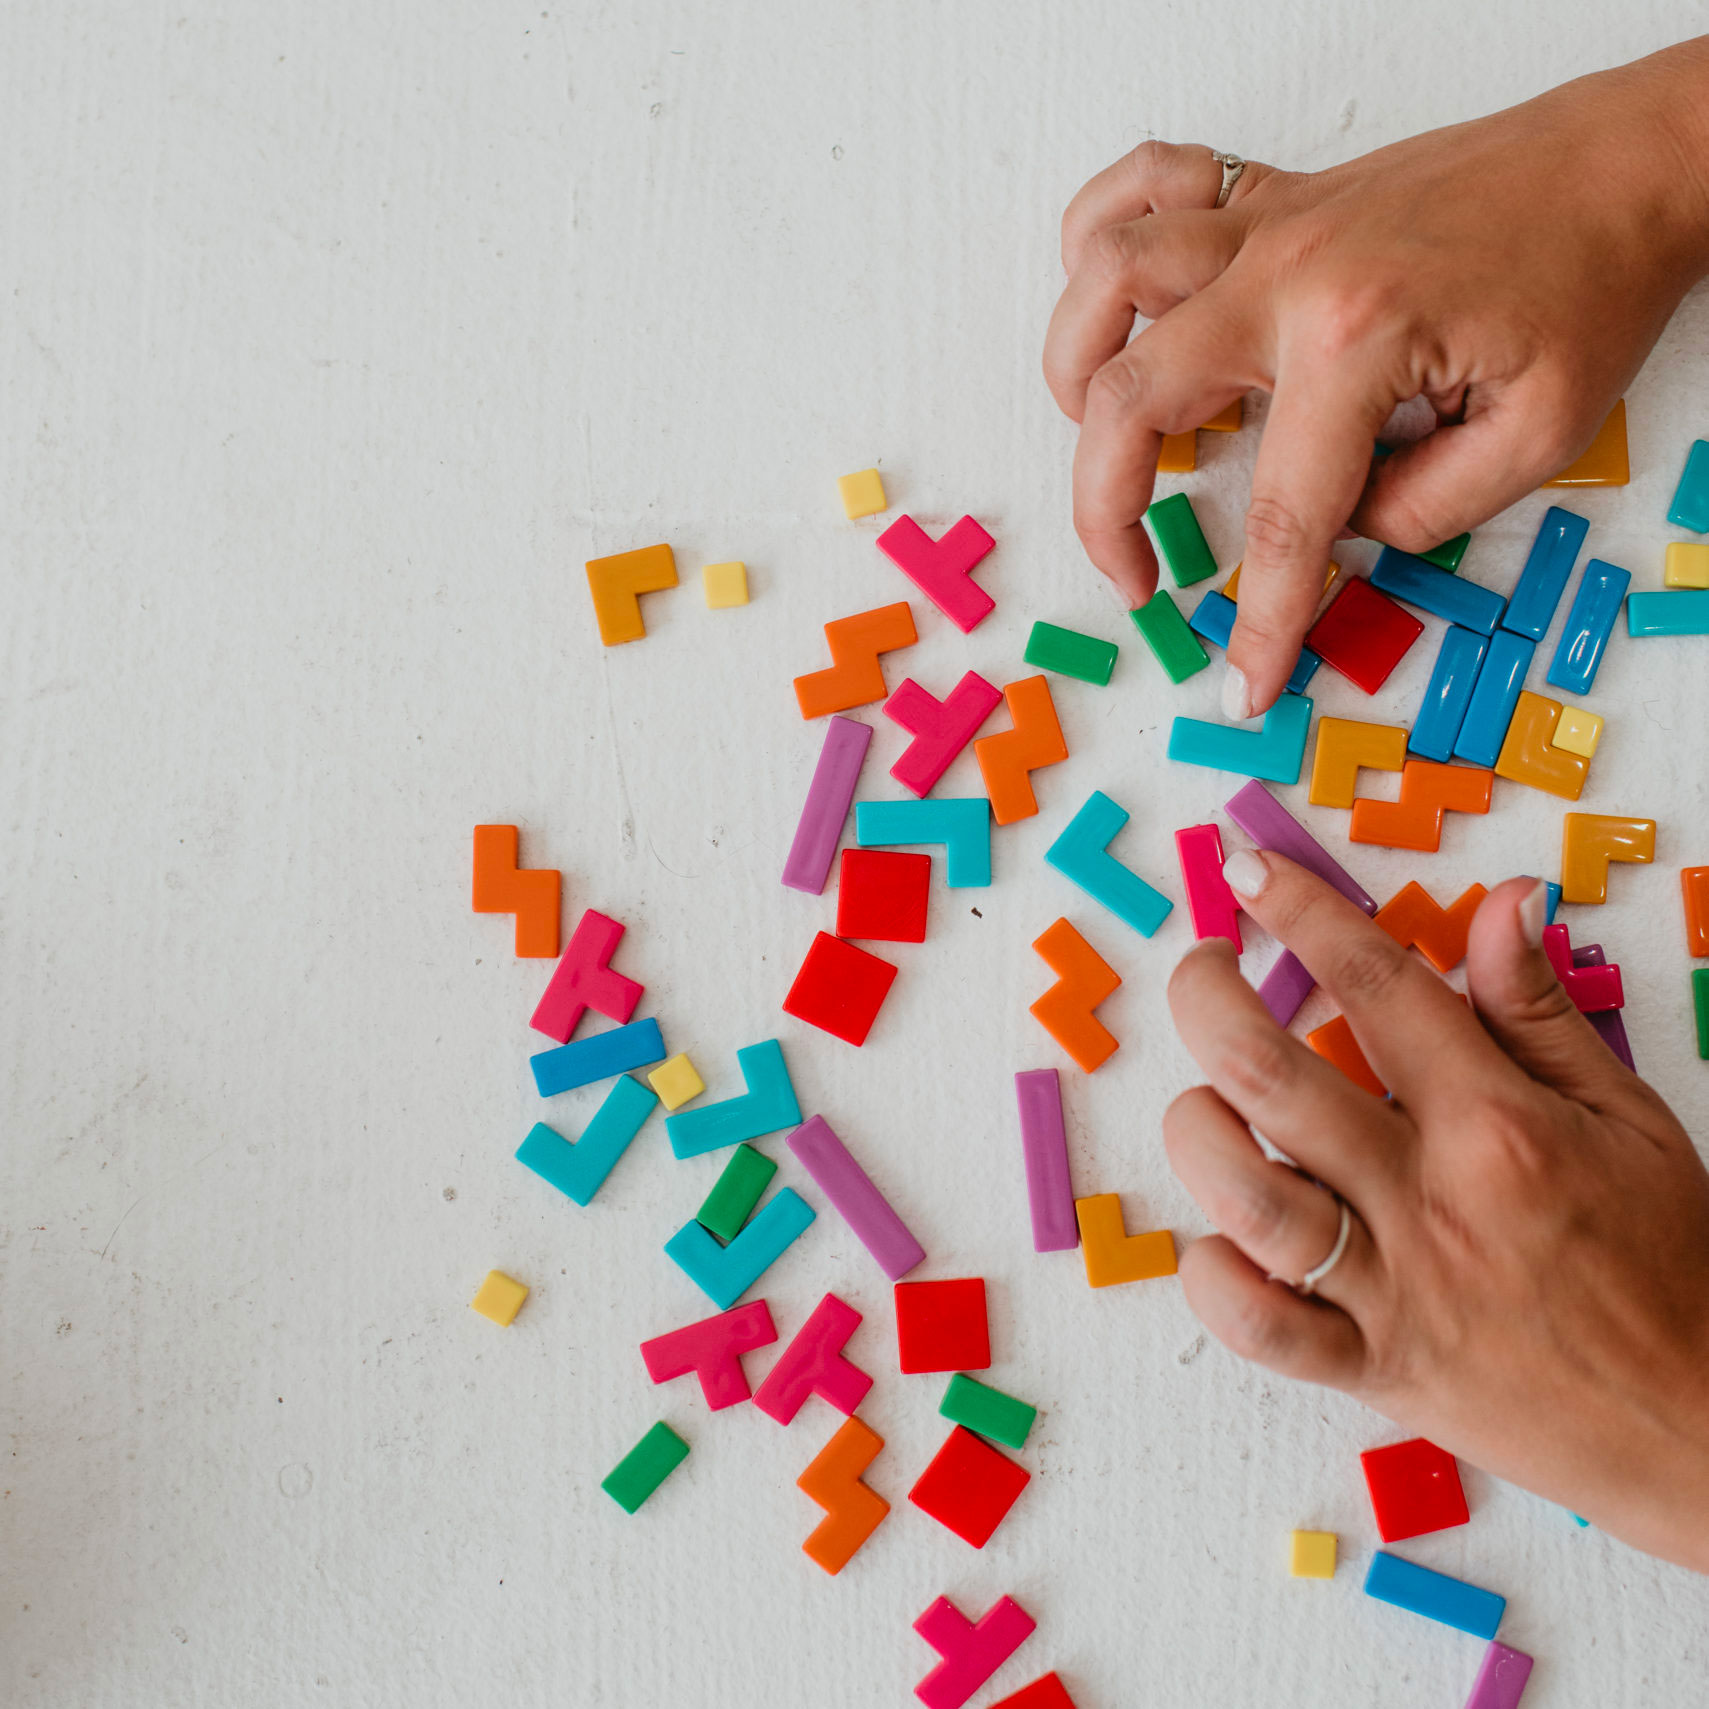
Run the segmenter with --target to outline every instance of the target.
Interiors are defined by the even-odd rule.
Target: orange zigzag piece
[[[1399,801],[1392,802],[1368,798],[1354,800],[1348,837],[1354,842],[1434,852],[1439,850],[1444,810],[1481,814],[1489,812],[1493,774],[1487,770],[1408,758],[1403,770]]]
[[[522,958],[555,958],[559,954],[561,875],[556,869],[518,869],[519,832],[513,825],[481,825],[474,829],[472,911],[484,913],[512,913],[515,917],[515,954]]]
[[[1449,908],[1441,908],[1423,886],[1412,880],[1374,915],[1375,920],[1402,948],[1417,947],[1440,973],[1447,973],[1464,960],[1472,918],[1488,891],[1480,884],[1471,885]]]
[[[1000,825],[1038,814],[1038,806],[1029,777],[1033,769],[1063,761],[1069,756],[1046,677],[1040,675],[1006,685],[1003,692],[1014,728],[975,741],[974,749],[996,823]]]
[[[1092,1073],[1118,1048],[1118,1041],[1091,1012],[1120,986],[1123,981],[1067,920],[1058,918],[1032,945],[1058,977],[1057,982],[1030,1006],[1030,1012],[1085,1073]]]
[[[1387,1088],[1370,1066],[1344,1015],[1337,1015],[1331,1020],[1306,1035],[1305,1042],[1313,1051],[1340,1070],[1351,1081],[1379,1098],[1387,1096]]]
[[[824,633],[834,662],[829,668],[793,679],[802,718],[812,719],[885,699],[888,693],[880,661],[880,654],[915,644],[917,635],[909,603],[902,601],[824,624]]]
[[[825,1518],[802,1544],[805,1552],[828,1574],[838,1574],[889,1513],[890,1504],[859,1480],[884,1445],[884,1439],[857,1417],[850,1416],[798,1478],[797,1485],[827,1512]]]
[[[667,543],[587,561],[586,572],[602,643],[609,647],[645,637],[646,630],[637,595],[677,587],[678,579],[672,549]]]

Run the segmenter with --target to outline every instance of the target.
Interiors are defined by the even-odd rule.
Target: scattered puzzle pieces
[[[978,1550],[985,1546],[1030,1480],[1031,1473],[958,1424],[909,1492],[908,1500]]]
[[[1149,939],[1171,911],[1173,904],[1108,851],[1108,845],[1129,821],[1129,812],[1100,791],[1094,791],[1044,854],[1047,863],[1130,927]]]
[[[838,938],[918,943],[926,940],[931,864],[929,855],[885,850],[853,848],[842,851],[836,926]]]
[[[891,1510],[888,1503],[861,1480],[864,1474],[884,1446],[884,1439],[861,1420],[850,1416],[797,1479],[797,1486],[825,1511],[825,1517],[803,1544],[804,1552],[827,1573],[836,1576],[865,1543]]]
[[[619,1024],[628,1023],[645,987],[610,968],[609,962],[625,932],[625,926],[590,908],[584,912],[562,954],[532,1016],[531,1028],[558,1042],[567,1044],[588,1007]]]
[[[1261,727],[1233,726],[1179,716],[1173,719],[1167,757],[1176,761],[1286,784],[1298,782],[1313,709],[1311,698],[1283,692],[1264,717]]]
[[[1556,741],[1563,710],[1561,703],[1529,691],[1520,692],[1494,768],[1497,775],[1574,801],[1579,798],[1588,774],[1589,757]]]
[[[813,1209],[791,1188],[785,1187],[766,1203],[727,1245],[722,1245],[697,1219],[687,1223],[665,1244],[665,1254],[722,1310],[728,1310],[783,1254],[816,1218]]]
[[[815,1115],[789,1136],[787,1145],[890,1280],[895,1281],[924,1261],[924,1249],[823,1116]]]
[[[1167,590],[1159,588],[1146,604],[1130,611],[1130,620],[1172,682],[1178,684],[1209,665],[1209,656]]]
[[[1624,1003],[1623,986],[1619,966],[1604,962],[1580,967],[1575,965],[1568,927],[1555,923],[1545,926],[1542,946],[1553,971],[1576,1008],[1587,1016],[1622,1008]]]
[[[1166,1229],[1127,1235],[1118,1194],[1106,1193],[1077,1199],[1076,1210],[1088,1286],[1099,1288],[1175,1274],[1178,1268],[1172,1233]]]
[[[1034,1250],[1038,1253],[1076,1248],[1079,1238],[1073,1198],[1059,1078],[1055,1068],[1018,1072],[1015,1077]]]
[[[973,518],[965,515],[936,542],[906,513],[876,538],[878,547],[964,634],[969,632],[994,610],[994,599],[972,579],[972,571],[995,546],[994,538]]]
[[[1073,1701],[1058,1675],[1053,1671],[1032,1682],[1017,1692],[992,1705],[990,1709],[1077,1709]]]
[[[501,1327],[509,1326],[529,1294],[529,1288],[501,1271],[493,1270],[488,1273],[470,1304],[472,1309]]]
[[[754,1396],[755,1406],[782,1425],[790,1424],[807,1398],[815,1394],[846,1415],[852,1415],[870,1390],[873,1379],[845,1356],[843,1348],[861,1322],[862,1315],[833,1294],[827,1293],[777,1360]]]
[[[1294,1530],[1291,1535],[1290,1574],[1294,1578],[1332,1579],[1336,1569],[1338,1540],[1336,1533],[1302,1530]]]
[[[1034,815],[1039,811],[1030,776],[1033,770],[1063,761],[1069,756],[1046,677],[1040,675],[1008,684],[1003,691],[1013,728],[975,741],[974,750],[996,822],[1001,825]]]
[[[1471,885],[1447,910],[1441,907],[1423,886],[1412,880],[1374,915],[1374,919],[1402,948],[1417,947],[1440,973],[1448,973],[1464,959],[1472,919],[1488,891],[1480,884]]]
[[[1057,919],[1032,945],[1057,976],[1056,983],[1031,1005],[1029,1011],[1084,1072],[1091,1073],[1118,1048],[1118,1042],[1092,1011],[1121,985],[1120,977],[1066,919]]]
[[[850,810],[861,767],[872,735],[871,725],[834,715],[828,720],[824,741],[782,875],[783,885],[815,895],[821,894]]]
[[[1680,873],[1689,954],[1695,957],[1709,956],[1709,866],[1682,868]]]
[[[1038,620],[1033,624],[1024,653],[1024,661],[1028,664],[1100,686],[1109,684],[1118,653],[1116,643]],[[1701,585],[1709,586],[1709,575]]]
[[[1177,587],[1187,587],[1214,575],[1218,568],[1186,493],[1176,493],[1152,503],[1143,516],[1155,539],[1157,548]]]
[[[651,1497],[670,1474],[689,1454],[689,1444],[662,1421],[655,1424],[636,1446],[602,1482],[601,1488],[631,1516]]]
[[[1466,1524],[1470,1516],[1454,1457],[1422,1437],[1361,1453],[1360,1460],[1381,1540],[1390,1543]]]
[[[1533,1666],[1533,1657],[1492,1639],[1464,1709],[1518,1709]]]
[[[660,1061],[667,1055],[657,1019],[649,1017],[531,1055],[529,1059],[538,1094],[544,1099]]]
[[[535,1123],[516,1153],[516,1159],[583,1208],[591,1202],[658,1102],[655,1092],[627,1074],[620,1074],[579,1140],[572,1142],[546,1123]]]
[[[771,1159],[745,1142],[736,1145],[694,1219],[726,1245],[737,1236],[757,1205],[776,1172],[777,1164]]]
[[[945,849],[945,879],[949,888],[985,887],[991,883],[990,844],[990,804],[982,796],[911,801],[864,801],[856,805],[856,839],[861,848],[941,843]]]
[[[1471,814],[1487,814],[1491,801],[1492,773],[1480,768],[1446,765],[1410,757],[1404,765],[1399,801],[1393,802],[1364,798],[1354,800],[1348,836],[1353,842],[1434,852],[1439,851],[1444,811],[1449,810]]]
[[[1629,483],[1630,473],[1625,399],[1618,399],[1586,451],[1561,473],[1542,483],[1545,488],[1592,486],[1623,486]],[[1467,1709],[1483,1709],[1474,1702]]]
[[[1001,691],[970,669],[942,702],[908,678],[891,695],[883,708],[885,715],[915,737],[891,767],[891,775],[918,798],[926,796],[1003,698]]]
[[[895,1284],[894,1297],[899,1364],[902,1374],[987,1369],[991,1363],[985,1283],[981,1277]]]
[[[887,691],[880,660],[883,653],[911,646],[918,640],[910,607],[905,600],[827,623],[823,627],[833,662],[829,668],[796,678],[793,685],[804,720],[841,712],[886,698]]]
[[[1363,1586],[1367,1595],[1481,1638],[1493,1639],[1506,1605],[1503,1597],[1380,1551],[1375,1552]]]
[[[1609,862],[1649,863],[1654,860],[1656,821],[1608,815],[1569,813],[1564,816],[1562,863],[1562,900],[1568,903],[1606,903]]]
[[[1306,644],[1320,658],[1367,693],[1375,695],[1424,629],[1421,622],[1363,579],[1353,575],[1306,635]]]
[[[679,584],[671,547],[661,544],[587,561],[586,573],[602,644],[609,647],[645,637],[646,632],[638,595],[674,588]]]
[[[743,1094],[668,1116],[665,1125],[673,1153],[679,1160],[759,1137],[800,1123],[801,1114],[779,1041],[771,1039],[737,1050],[737,1062],[747,1090]]]
[[[1036,1408],[958,1371],[951,1379],[939,1408],[941,1415],[983,1437],[1017,1450],[1023,1448],[1036,1418]]]
[[[887,507],[887,500],[879,471],[875,467],[838,477],[837,485],[846,518],[852,520],[883,512]]]
[[[1393,772],[1402,770],[1406,762],[1408,733],[1405,728],[1324,716],[1319,718],[1308,799],[1313,804],[1350,809],[1354,802],[1359,768],[1366,767]]]
[[[647,1075],[648,1082],[667,1111],[673,1111],[699,1095],[704,1089],[704,1084],[687,1053],[678,1052]]]
[[[915,1693],[929,1709],[960,1709],[1034,1631],[1036,1623],[1012,1598],[1004,1595],[976,1624],[971,1622],[945,1597],[938,1598],[914,1623],[914,1629],[943,1659],[915,1688]]]
[[[857,1047],[864,1044],[898,971],[896,965],[828,933],[818,932],[782,1004],[783,1011]]]
[[[509,913],[515,916],[515,955],[520,958],[557,957],[560,944],[561,875],[556,869],[520,869],[517,864],[519,836],[517,827],[508,825],[481,825],[474,828],[473,856],[472,911],[480,913]]]
[[[704,599],[708,609],[728,609],[746,605],[750,601],[745,564],[739,560],[704,565],[702,574]]]
[[[691,1373],[698,1377],[708,1409],[716,1412],[749,1399],[750,1387],[739,1356],[775,1342],[778,1337],[766,1301],[760,1300],[687,1325],[642,1343],[640,1351],[651,1382],[658,1385]]]
[[[1352,1082],[1377,1097],[1382,1098],[1388,1096],[1388,1089],[1370,1066],[1345,1016],[1339,1015],[1306,1035],[1305,1043],[1317,1054],[1334,1065]]]
[[[1196,940],[1220,935],[1232,942],[1238,955],[1243,952],[1238,903],[1222,874],[1224,855],[1219,829],[1214,823],[1183,828],[1175,833],[1178,859]]]

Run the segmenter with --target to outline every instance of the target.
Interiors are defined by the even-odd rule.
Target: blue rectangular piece
[[[1171,910],[1174,904],[1107,851],[1107,845],[1129,821],[1130,813],[1102,792],[1094,791],[1045,854],[1045,861],[1097,902],[1148,939],[1153,935]]]
[[[1200,635],[1226,650],[1233,627],[1237,604],[1222,593],[1212,590],[1202,597],[1189,620],[1189,627]],[[1302,646],[1286,686],[1286,693],[1302,694],[1322,662],[1315,652]]]
[[[658,1020],[649,1018],[585,1037],[531,1056],[530,1062],[539,1095],[545,1098],[663,1060],[666,1055]]]
[[[1547,511],[1524,568],[1500,623],[1504,628],[1540,642],[1551,621],[1589,527],[1586,518],[1553,505]]]
[[[720,1310],[729,1310],[815,1219],[815,1212],[792,1188],[784,1187],[761,1207],[728,1245],[723,1245],[697,1221],[691,1219],[665,1244],[665,1252]]]
[[[1709,634],[1709,590],[1667,590],[1631,594],[1626,602],[1628,633],[1634,637],[1695,635]]]
[[[1709,532],[1709,441],[1698,439],[1691,447],[1667,516],[1670,523],[1697,533]]]
[[[1493,1640],[1505,1609],[1505,1597],[1420,1566],[1380,1550],[1375,1552],[1364,1583],[1365,1594],[1486,1640]]]
[[[1506,628],[1499,628],[1491,638],[1453,750],[1454,756],[1481,767],[1493,767],[1507,732],[1535,650],[1535,642]]]
[[[1563,896],[1563,886],[1552,881],[1544,881],[1546,894],[1545,909],[1545,924],[1553,924],[1557,910]]]
[[[1416,557],[1385,545],[1381,551],[1369,578],[1372,585],[1394,598],[1427,611],[1465,629],[1489,635],[1503,618],[1505,603],[1501,595]]]
[[[991,883],[989,802],[983,797],[861,802],[856,805],[856,842],[861,848],[921,844],[945,845],[945,876],[949,888],[984,887]]]
[[[1178,716],[1173,721],[1167,755],[1172,760],[1286,784],[1298,782],[1313,708],[1311,698],[1283,693],[1268,712],[1260,729],[1230,726]]]
[[[778,1039],[771,1039],[737,1050],[737,1061],[746,1089],[745,1093],[667,1116],[667,1135],[674,1155],[680,1159],[755,1139],[801,1122],[801,1113]]]
[[[590,1203],[659,1100],[650,1087],[626,1074],[620,1076],[578,1140],[573,1143],[546,1123],[536,1123],[515,1154],[517,1159],[581,1207]]]
[[[1585,566],[1546,678],[1547,682],[1575,694],[1588,693],[1594,683],[1600,660],[1630,582],[1630,574],[1623,569],[1593,557]]]
[[[1488,645],[1487,636],[1453,625],[1444,634],[1435,665],[1409,737],[1408,751],[1438,763],[1447,763],[1451,759]]]

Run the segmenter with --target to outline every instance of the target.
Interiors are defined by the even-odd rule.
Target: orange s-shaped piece
[[[1066,919],[1057,919],[1032,945],[1058,977],[1056,983],[1031,1005],[1029,1011],[1084,1072],[1091,1073],[1118,1048],[1118,1042],[1091,1011],[1121,985],[1121,978]]]
[[[1348,836],[1354,842],[1435,852],[1439,850],[1443,812],[1448,809],[1477,815],[1489,812],[1493,773],[1483,769],[1408,758],[1403,769],[1399,801],[1391,802],[1363,797],[1354,801]]]
[[[481,825],[474,829],[472,911],[486,913],[512,913],[515,917],[515,954],[522,958],[555,958],[559,954],[561,877],[557,869],[519,869],[517,862],[519,839],[518,827],[507,825]]]
[[[1417,947],[1440,973],[1446,973],[1464,960],[1471,921],[1488,890],[1480,884],[1471,885],[1449,908],[1442,908],[1422,885],[1412,880],[1375,914],[1374,919],[1402,948]]]
[[[1313,1051],[1340,1070],[1352,1082],[1379,1098],[1387,1097],[1387,1089],[1370,1066],[1345,1016],[1337,1015],[1331,1020],[1306,1035],[1305,1042]]]
[[[857,1417],[850,1416],[798,1478],[797,1485],[825,1510],[826,1516],[805,1541],[802,1548],[827,1574],[836,1575],[862,1546],[890,1511],[889,1503],[859,1480],[885,1444],[881,1437]]]
[[[1003,692],[1014,727],[974,742],[974,750],[996,822],[1003,825],[1038,813],[1038,807],[1030,780],[1031,770],[1067,759],[1068,753],[1046,677],[1039,675],[1006,685]]]
[[[811,719],[883,700],[888,693],[880,661],[880,654],[915,644],[917,635],[909,603],[902,601],[826,623],[823,628],[833,661],[831,667],[793,679],[802,718]]]

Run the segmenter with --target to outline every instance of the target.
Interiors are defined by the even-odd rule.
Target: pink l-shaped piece
[[[941,1662],[915,1688],[915,1694],[931,1709],[959,1709],[1033,1632],[1037,1623],[1010,1597],[1004,1596],[976,1623],[970,1622],[947,1597],[939,1597],[914,1623],[914,1630],[942,1656]]]
[[[751,1390],[738,1356],[773,1342],[778,1338],[765,1300],[757,1300],[644,1342],[640,1349],[651,1380],[657,1385],[692,1372],[698,1376],[709,1410],[720,1410],[748,1399]]]
[[[969,670],[942,702],[912,679],[905,679],[892,693],[883,708],[886,715],[915,738],[890,769],[893,777],[918,797],[924,798],[1003,698],[1002,692],[976,672]]]
[[[832,1294],[827,1293],[779,1357],[753,1397],[756,1406],[783,1425],[790,1424],[809,1395],[815,1393],[846,1415],[852,1416],[872,1385],[872,1378],[844,1356],[842,1349],[862,1320],[861,1314]]]
[[[994,599],[971,579],[971,572],[994,547],[994,539],[972,516],[964,516],[936,542],[908,515],[904,515],[877,537],[877,545],[916,586],[964,633],[972,631],[994,608]]]

